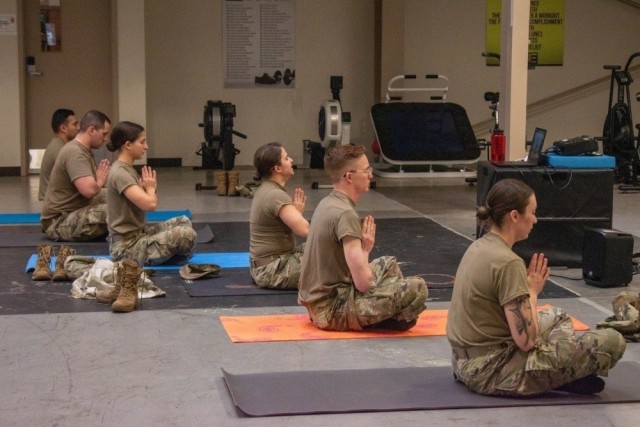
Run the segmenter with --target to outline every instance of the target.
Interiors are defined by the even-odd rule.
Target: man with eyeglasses
[[[424,280],[418,277],[403,277],[395,257],[386,255],[369,262],[369,256],[374,246],[376,226],[372,216],[366,216],[362,223],[354,206],[361,195],[368,191],[372,175],[372,169],[366,156],[364,146],[343,145],[328,149],[324,159],[324,167],[332,182],[333,191],[319,203],[313,214],[303,256],[299,286],[298,302],[306,307],[313,323],[320,329],[341,331],[371,329],[408,330],[416,324],[418,316],[425,309],[428,290]]]

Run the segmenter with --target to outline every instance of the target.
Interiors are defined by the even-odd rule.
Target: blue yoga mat
[[[218,265],[222,268],[242,268],[249,267],[249,252],[230,252],[228,253],[196,253],[189,261],[189,263],[200,264],[214,264]],[[158,271],[178,271],[181,265],[168,265],[147,266],[149,268]],[[37,259],[37,254],[32,254],[27,262],[25,272],[29,273],[34,271]],[[51,257],[50,267],[53,272],[55,268],[56,257]],[[94,255],[93,258],[110,258],[110,255]]]
[[[40,221],[40,213],[2,213],[0,216],[0,224],[38,224]],[[147,221],[152,222],[164,221],[174,217],[184,215],[191,219],[191,211],[187,209],[188,210],[172,210],[148,212],[146,216]]]

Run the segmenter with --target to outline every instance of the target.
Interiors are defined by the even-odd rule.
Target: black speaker
[[[604,229],[586,229],[583,244],[582,264],[583,278],[588,285],[595,286],[603,288],[628,285],[632,281],[633,269],[632,261],[634,241],[633,236],[627,233]]]
[[[533,253],[543,252],[552,266],[564,266],[572,268],[581,268],[583,263],[581,258],[585,229],[612,229],[613,189],[614,182],[612,169],[545,169],[541,167],[508,167],[496,165],[481,160],[478,164],[477,206],[482,206],[492,186],[501,180],[509,178],[524,182],[530,186],[536,194],[538,205],[536,213],[538,221],[527,239],[516,243],[513,248],[516,253],[528,262]],[[481,236],[479,227],[476,236]]]

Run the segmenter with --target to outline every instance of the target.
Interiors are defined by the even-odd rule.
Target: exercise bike
[[[604,69],[611,70],[610,89],[608,110],[603,129],[603,153],[615,157],[616,165],[614,172],[616,182],[621,183],[619,189],[625,191],[640,190],[640,184],[637,179],[640,169],[640,156],[638,144],[638,138],[640,138],[640,125],[636,125],[639,134],[637,139],[634,135],[632,115],[630,104],[631,99],[630,86],[633,80],[629,71],[629,67],[635,58],[640,56],[640,52],[636,52],[629,57],[624,68],[618,65],[605,65]],[[617,100],[613,104],[615,87],[617,87]],[[640,100],[640,91],[636,96],[636,100]]]
[[[236,111],[235,106],[231,103],[219,101],[214,101],[208,100],[204,108],[204,113],[203,122],[198,125],[204,129],[205,142],[202,142],[196,154],[202,157],[202,165],[201,169],[220,169],[228,171],[233,169],[236,155],[240,153],[233,143],[233,134],[246,140],[247,136],[233,129],[233,120],[236,115]],[[215,185],[197,183],[194,188],[197,190],[207,189],[210,190],[217,189]],[[208,173],[207,181],[213,181]]]

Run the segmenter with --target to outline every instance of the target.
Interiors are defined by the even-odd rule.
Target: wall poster
[[[223,5],[223,58],[224,88],[295,88],[295,0],[224,0]]]
[[[17,23],[16,14],[0,14],[0,35],[17,35]]]
[[[531,66],[555,66],[563,64],[564,35],[564,0],[530,0],[529,43],[528,61]],[[489,55],[486,61],[486,65],[499,65],[499,59],[495,56],[500,54],[501,30],[501,14],[502,0],[487,0],[486,43],[486,51]]]

